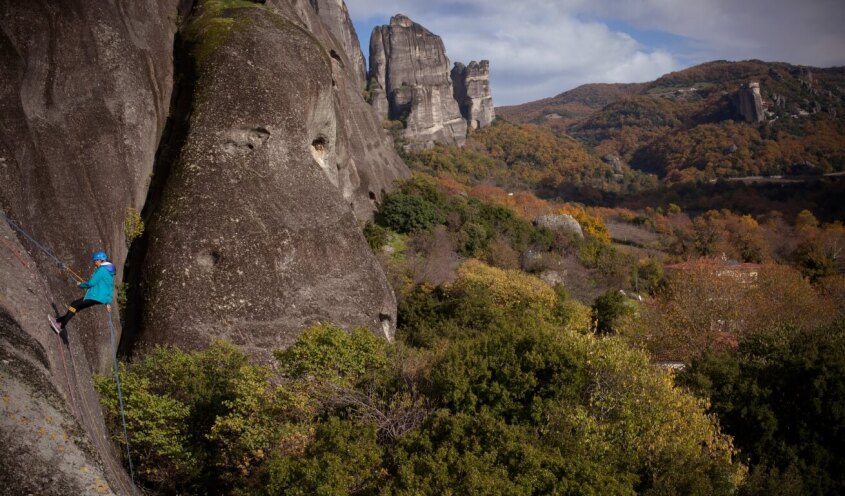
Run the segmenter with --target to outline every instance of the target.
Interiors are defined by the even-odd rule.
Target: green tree
[[[398,233],[408,233],[426,229],[444,220],[443,216],[434,203],[423,198],[399,192],[387,196],[379,213],[379,219],[380,223]]]
[[[190,409],[188,405],[166,394],[157,393],[155,383],[151,378],[128,372],[125,366],[121,366],[121,379],[125,405],[125,415],[131,452],[143,455],[134,457],[139,480],[164,492],[177,492],[185,480],[193,480],[199,472],[199,460],[190,449],[188,423]],[[95,376],[95,385],[107,415],[107,419],[116,441],[122,444],[126,442],[120,424],[120,413],[116,385],[110,377]]]
[[[383,449],[377,441],[376,430],[373,425],[362,425],[335,417],[331,417],[317,425],[314,438],[300,455],[281,456],[273,459],[268,466],[269,475],[264,494],[275,496],[344,495],[353,494],[377,494],[387,473],[381,468]]]
[[[840,322],[835,325],[802,332],[787,327],[768,333],[756,334],[741,342],[737,350],[707,353],[694,361],[678,378],[681,383],[711,401],[711,411],[717,414],[726,432],[734,436],[736,445],[753,468],[752,473],[767,473],[791,485],[795,483],[796,473],[801,482],[800,494],[815,495],[845,493],[845,484],[841,476],[845,468],[845,343],[845,323]],[[759,477],[753,477],[749,494],[767,494]]]
[[[390,234],[390,230],[369,221],[364,226],[363,233],[371,249],[375,251],[380,250],[388,242]]]
[[[595,301],[592,307],[594,320],[596,324],[596,331],[600,334],[614,334],[617,330],[617,320],[633,311],[635,303],[627,298],[622,292],[618,290],[610,289],[598,297]]]
[[[636,282],[640,291],[644,291],[652,295],[656,294],[663,286],[664,269],[661,263],[657,260],[653,258],[647,258],[639,261],[636,270]]]
[[[254,469],[262,463],[270,449],[285,436],[298,436],[287,422],[299,402],[292,395],[269,383],[269,369],[249,364],[246,356],[231,345],[218,341],[205,350],[185,352],[173,347],[156,347],[141,359],[123,368],[121,374],[131,449],[138,465],[139,480],[149,487],[169,493],[199,493],[225,494],[248,484]],[[110,379],[98,378],[97,386],[114,432],[120,433],[114,383]]]
[[[303,332],[294,345],[287,349],[274,353],[285,376],[295,379],[308,379],[312,378],[329,380],[346,385],[353,385],[370,371],[385,368],[389,362],[386,341],[364,328],[358,328],[349,333],[338,327],[328,324],[316,324]]]

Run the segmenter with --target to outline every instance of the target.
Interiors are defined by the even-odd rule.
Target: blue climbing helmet
[[[96,251],[92,256],[91,258],[92,262],[97,261],[107,261],[108,259],[107,255],[105,251],[99,250],[101,251]]]

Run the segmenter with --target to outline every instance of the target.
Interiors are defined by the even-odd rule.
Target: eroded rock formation
[[[441,38],[405,16],[397,15],[391,18],[389,25],[374,28],[370,41],[370,83],[371,99],[374,107],[382,118],[402,121],[405,125],[404,138],[410,148],[426,148],[436,143],[463,145],[466,137],[466,125],[454,96],[449,64]]]
[[[584,238],[583,230],[579,222],[572,216],[568,214],[548,214],[537,217],[534,221],[534,224],[539,227],[543,227],[555,231],[559,231],[571,234],[582,239]]]
[[[348,46],[359,46],[352,24],[346,25],[348,17],[343,15],[344,25],[339,27],[325,23],[340,21],[341,16],[331,16],[326,13],[341,11],[346,12],[345,3],[336,9],[330,5],[336,0],[314,0],[321,5],[318,10],[311,3],[270,0],[268,5],[285,18],[307,30],[328,53],[331,63],[331,72],[336,129],[336,135],[315,146],[315,151],[324,170],[334,185],[339,189],[345,201],[350,204],[359,220],[371,219],[385,191],[393,190],[396,181],[408,178],[410,174],[406,166],[395,152],[392,140],[382,127],[381,120],[363,98],[357,64],[347,55],[347,44],[341,41],[335,33],[346,33],[354,38],[354,43]]]
[[[343,103],[352,99],[340,86],[355,86],[314,34],[298,26],[299,16],[309,14],[281,2],[273,8],[257,7],[205,13],[186,31],[200,33],[194,43],[200,57],[189,131],[157,215],[151,221],[143,281],[145,306],[139,344],[173,343],[188,347],[202,346],[217,338],[227,339],[259,359],[269,358],[271,350],[290,345],[304,326],[319,321],[335,323],[345,327],[365,326],[391,339],[395,324],[395,299],[384,274],[369,249],[344,193],[352,175],[359,176],[348,163],[364,158],[354,152],[367,149],[355,140],[358,119]],[[233,27],[222,44],[207,52],[205,42],[215,36],[204,26],[216,24],[206,16],[220,16]],[[355,95],[374,123],[378,122],[359,93]]]
[[[454,89],[454,96],[459,105],[461,113],[470,128],[474,129],[487,127],[493,122],[495,115],[489,80],[489,61],[483,60],[479,62],[473,61],[467,66],[457,62],[450,73]]]
[[[120,269],[127,250],[122,227],[126,208],[142,208],[159,138],[167,117],[172,77],[172,47],[177,1],[92,2],[81,0],[56,2],[0,2],[0,208],[76,271],[88,275],[92,250],[107,249]],[[75,284],[29,241],[9,228],[0,217],[0,397],[0,486],[5,494],[132,494],[133,490],[103,424],[98,398],[91,385],[92,372],[108,373],[113,355],[106,312],[101,306],[80,315],[71,325],[67,348],[46,323],[46,315],[81,295]]]
[[[362,99],[359,73],[335,27],[326,26],[311,3],[279,1],[213,9],[218,15],[245,29],[215,32],[213,24],[192,31],[203,4],[182,0],[95,2],[69,0],[61,2],[3,2],[0,6],[0,198],[1,209],[70,266],[87,276],[91,251],[105,248],[118,268],[118,283],[126,281],[127,240],[122,226],[127,209],[146,210],[147,232],[139,262],[127,267],[143,276],[142,294],[149,298],[138,314],[146,316],[146,329],[131,321],[140,343],[164,342],[200,346],[215,337],[228,338],[259,359],[294,340],[304,324],[327,320],[345,327],[363,325],[390,338],[395,318],[394,298],[358,227],[397,178],[409,176],[371,107]],[[71,322],[67,348],[46,323],[46,316],[81,294],[72,281],[29,241],[0,221],[0,384],[0,485],[11,494],[135,494],[105,427],[90,376],[108,372],[114,355],[104,308],[87,310]],[[187,72],[176,77],[194,99],[186,104],[173,84],[174,36],[178,19],[190,24],[183,33],[194,40],[198,85]],[[122,331],[115,315],[116,340]]]
[[[765,118],[759,82],[751,82],[747,85],[743,85],[739,90],[735,98],[735,102],[740,116],[747,122],[763,122]]]
[[[350,64],[349,70],[353,74],[359,92],[365,88],[366,82],[366,68],[363,54],[360,46],[359,39],[350,18],[346,4],[343,0],[309,0],[312,6],[325,26],[340,44]]]

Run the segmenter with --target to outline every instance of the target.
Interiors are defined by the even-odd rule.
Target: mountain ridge
[[[678,182],[742,176],[787,174],[805,169],[823,173],[837,172],[845,169],[845,126],[841,120],[845,109],[845,67],[823,68],[750,60],[739,62],[713,61],[670,73],[647,83],[619,84],[603,83],[584,85],[550,98],[497,109],[499,115],[512,122],[537,124],[571,136],[583,142],[598,154],[615,156],[633,168],[655,173],[669,182]],[[742,88],[754,83],[759,84],[761,98],[757,117],[742,115]]]

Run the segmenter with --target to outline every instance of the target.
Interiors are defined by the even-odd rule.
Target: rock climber
[[[73,301],[68,307],[68,311],[62,316],[57,319],[48,314],[50,324],[57,333],[61,334],[68,322],[75,316],[78,311],[101,304],[109,305],[113,298],[115,267],[109,260],[105,251],[97,251],[92,255],[91,259],[96,268],[91,278],[87,281],[79,283],[79,287],[87,290],[83,298]]]

